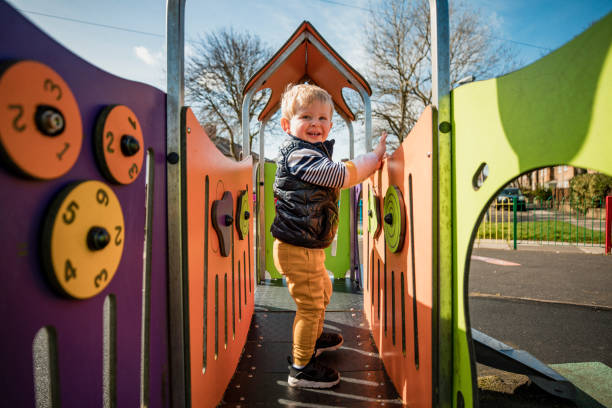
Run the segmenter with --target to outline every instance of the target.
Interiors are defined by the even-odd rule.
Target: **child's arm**
[[[312,184],[328,187],[337,188],[346,188],[358,184],[374,172],[379,166],[386,150],[386,133],[383,133],[377,146],[373,151],[360,156],[352,161],[343,162],[334,162],[325,156],[314,150],[310,149],[300,149],[293,152],[289,155],[287,163],[288,169],[293,175],[302,180]]]
[[[360,183],[372,174],[376,170],[380,167],[381,161],[384,157],[386,150],[386,141],[387,133],[383,132],[379,141],[379,142],[373,151],[360,156],[351,161],[344,162],[348,174],[341,188],[346,188]]]

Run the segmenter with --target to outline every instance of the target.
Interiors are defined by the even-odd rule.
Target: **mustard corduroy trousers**
[[[293,326],[293,357],[295,365],[307,365],[313,354],[316,341],[322,333],[326,307],[329,303],[332,292],[332,285],[324,264],[325,258],[324,249],[314,249],[296,246],[275,239],[273,248],[274,264],[281,274],[285,276],[289,292],[296,304],[297,308]]]

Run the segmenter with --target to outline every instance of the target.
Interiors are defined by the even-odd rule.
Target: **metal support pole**
[[[612,247],[612,196],[607,196],[605,204],[606,213],[605,224],[605,235],[606,233],[605,242],[605,254],[610,254]]]
[[[434,278],[433,289],[434,308],[433,315],[433,405],[440,407],[453,407],[453,347],[454,343],[453,322],[454,289],[453,268],[452,170],[450,100],[449,24],[448,0],[430,0],[432,76],[432,102],[437,111],[437,120],[434,120],[434,151],[438,154],[434,158],[434,171],[436,182],[433,199],[434,207],[433,233],[435,253],[433,261]]]
[[[349,159],[354,159],[354,131],[352,123],[349,119],[343,117],[344,120],[347,127],[349,131]]]
[[[368,94],[364,91],[359,90],[361,95],[364,103],[365,130],[365,134],[366,152],[372,151],[372,115],[371,102]]]
[[[349,187],[349,237],[351,237],[350,242],[350,278],[352,283],[356,281],[354,263],[355,265],[354,252],[354,243],[352,237],[356,233],[356,229],[354,213],[354,196],[353,192],[354,187]],[[349,131],[349,158],[350,160],[354,159],[354,130],[351,121],[347,118],[343,117],[344,120]]]
[[[185,204],[184,189],[185,171],[184,152],[180,148],[184,145],[181,140],[181,110],[184,104],[184,22],[185,0],[167,0],[167,22],[166,26],[167,38],[167,138],[166,142],[167,158],[167,234],[169,289],[170,390],[171,407],[190,407],[190,397],[187,388],[189,381],[189,370],[188,351],[185,346],[186,337],[189,333],[187,320],[185,316],[185,279],[186,243],[182,239],[183,225],[186,221],[183,211]]]
[[[517,248],[517,213],[518,197],[514,196],[516,197],[513,197],[513,249],[516,250]]]
[[[259,145],[259,177],[257,189],[258,192],[257,197],[259,207],[258,218],[258,241],[257,272],[258,282],[259,282],[265,279],[266,264],[266,230],[265,207],[265,130],[268,120],[269,119],[265,119],[261,124],[259,135],[260,144]]]
[[[241,116],[242,132],[242,139],[243,137],[242,146],[242,157],[245,158],[250,154],[250,139],[249,141],[250,130],[249,111],[252,98],[257,88],[253,88],[245,95],[243,99]],[[260,136],[261,138],[261,131]]]
[[[348,188],[349,198],[349,220],[350,254],[350,276],[351,282],[355,282],[356,278],[354,264],[355,266],[354,251],[354,243],[352,237],[356,233],[355,216],[355,206],[354,187]]]

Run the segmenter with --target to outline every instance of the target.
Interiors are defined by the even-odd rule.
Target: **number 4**
[[[69,259],[66,259],[65,266],[65,280],[67,283],[70,279],[75,278],[76,280],[76,268],[74,268]]]

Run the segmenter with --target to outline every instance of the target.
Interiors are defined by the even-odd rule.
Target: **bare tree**
[[[373,115],[376,122],[375,127],[385,129],[401,143],[416,122],[424,107],[431,104],[431,45],[429,4],[427,0],[383,0],[371,11],[369,24],[366,30],[366,50],[370,58],[369,79],[373,89]],[[451,85],[455,85],[460,80],[469,75],[482,79],[503,73],[510,67],[515,65],[515,53],[507,46],[494,40],[494,36],[489,24],[477,11],[463,3],[453,2],[450,8],[450,75]]]
[[[238,160],[239,153],[235,147],[235,143],[242,143],[241,134],[242,91],[247,82],[268,60],[272,54],[272,50],[255,35],[245,32],[237,32],[232,29],[222,29],[204,35],[194,42],[192,56],[188,58],[186,66],[186,79],[185,83],[187,103],[193,105],[200,120],[207,129],[214,130],[215,136],[229,139],[229,148],[231,156]],[[267,93],[261,92],[255,95],[249,108],[249,120],[261,111],[267,99]],[[249,142],[251,144],[257,129],[251,126]]]

